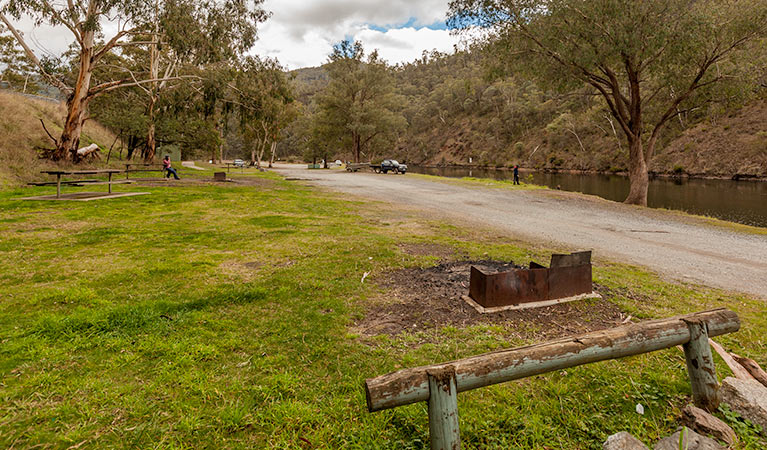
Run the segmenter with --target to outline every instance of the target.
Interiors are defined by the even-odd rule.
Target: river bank
[[[692,214],[712,217],[731,222],[760,227],[767,227],[767,183],[744,180],[680,177],[651,177],[648,189],[648,207],[682,211]],[[562,190],[598,196],[611,201],[622,202],[628,194],[630,187],[629,179],[624,176],[613,174],[524,171],[520,174],[522,181]],[[509,170],[466,168],[456,167],[439,167],[429,168],[414,166],[409,169],[415,173],[456,178],[468,177],[501,180],[511,180],[513,172]]]
[[[673,172],[656,172],[648,172],[650,178],[677,179],[729,180],[734,181],[748,181],[767,182],[767,174],[760,175],[746,174],[737,174],[725,175],[701,173]],[[558,169],[548,168],[540,169],[528,168],[520,166],[519,170],[523,173],[536,173],[559,174],[582,175],[614,175],[628,178],[628,172],[624,171],[604,171],[572,169]],[[505,172],[511,172],[513,167],[501,167],[484,165],[464,164],[437,165],[431,164],[411,164],[409,168],[442,169],[490,170],[495,170]]]

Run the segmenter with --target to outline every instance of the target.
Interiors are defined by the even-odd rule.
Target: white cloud
[[[427,28],[409,28],[391,29],[384,33],[374,30],[364,30],[355,35],[355,39],[362,41],[368,50],[378,49],[382,58],[392,63],[403,62],[409,62],[421,57],[424,50],[429,51],[434,49],[444,52],[450,52],[459,42],[458,38],[450,35],[448,30],[434,30]]]
[[[367,26],[354,26],[346,31],[332,32],[318,28],[308,30],[299,37],[292,37],[290,28],[273,21],[262,29],[260,38],[251,53],[278,58],[283,65],[291,69],[310,66],[318,66],[326,62],[334,44],[347,37],[361,41],[368,53],[377,48],[381,57],[393,64],[412,61],[420,57],[424,50],[429,51],[436,49],[442,52],[450,52],[459,41],[457,37],[453,36],[446,30],[433,30],[425,27],[418,29],[410,27],[391,29],[384,31],[372,29]]]
[[[68,49],[70,44],[74,42],[74,37],[70,31],[64,27],[53,27],[46,25],[35,27],[32,19],[23,15],[20,20],[16,21],[9,17],[14,27],[22,33],[26,42],[36,55],[40,57],[47,56],[59,56]]]
[[[424,50],[451,51],[458,38],[450,35],[447,30],[426,28],[431,25],[444,23],[448,7],[448,0],[317,0],[313,1],[299,0],[267,0],[265,7],[274,14],[260,29],[260,38],[252,52],[260,55],[278,58],[282,64],[292,69],[323,64],[332,50],[332,45],[348,37],[362,41],[368,51],[378,49],[381,56],[392,64],[411,61],[421,56]]]

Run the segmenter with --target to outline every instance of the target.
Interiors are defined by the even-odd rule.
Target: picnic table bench
[[[233,168],[240,168],[242,172],[246,168],[246,164],[239,164],[228,162],[226,163],[224,163],[227,169],[227,172],[230,172],[230,169]]]
[[[37,182],[31,182],[26,184],[33,186],[53,186],[58,184],[65,185],[72,185],[76,186],[81,185],[84,183],[93,183],[101,181],[97,179],[84,179],[82,180],[62,180],[59,182],[55,181]]]
[[[159,163],[126,163],[125,166],[126,180],[129,179],[129,174],[132,172],[148,172],[157,171],[164,172],[165,170],[163,164]],[[137,168],[131,168],[135,166]]]
[[[91,169],[89,170],[50,170],[40,171],[43,173],[56,176],[56,182],[51,182],[29,183],[31,185],[45,186],[46,185],[56,185],[57,189],[56,198],[61,198],[61,185],[85,186],[88,185],[108,185],[108,193],[112,194],[112,184],[120,184],[133,183],[129,180],[122,180],[120,181],[112,180],[112,175],[123,171],[117,169]],[[109,180],[105,181],[91,179],[81,180],[62,180],[62,176],[67,176],[70,175],[107,175]]]

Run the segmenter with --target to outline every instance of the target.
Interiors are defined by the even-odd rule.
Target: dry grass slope
[[[670,144],[656,160],[654,169],[667,171],[676,168],[690,174],[762,176],[767,176],[767,101],[759,101],[749,105],[715,121],[706,121],[687,130]]]
[[[28,97],[8,91],[0,91],[0,130],[0,187],[7,187],[40,178],[39,171],[49,167],[53,167],[54,163],[39,159],[37,149],[43,147],[51,147],[52,143],[41,127],[40,119],[44,120],[49,131],[57,138],[61,132],[66,110],[63,104]],[[81,140],[82,147],[94,143],[102,147],[109,147],[114,139],[114,135],[107,129],[92,121],[87,121]]]

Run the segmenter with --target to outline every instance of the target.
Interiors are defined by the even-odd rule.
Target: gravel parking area
[[[307,170],[306,166],[279,165],[274,170],[287,177],[332,190],[364,198],[414,207],[430,218],[456,223],[489,227],[519,239],[576,250],[594,250],[595,257],[647,267],[668,278],[767,298],[767,235],[749,234],[707,224],[702,221],[671,212],[630,206],[578,194],[545,190],[514,190],[434,180],[412,175],[386,175],[361,172],[353,173],[337,170]]]

